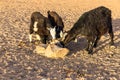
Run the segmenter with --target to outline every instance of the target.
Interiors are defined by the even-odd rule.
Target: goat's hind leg
[[[108,33],[109,33],[111,40],[110,45],[114,45],[114,39],[113,41],[114,37],[113,30],[111,28]]]
[[[114,35],[112,25],[112,21],[110,17],[108,28],[109,27],[108,33],[109,33],[111,40],[110,45],[114,45],[114,39],[113,41]]]

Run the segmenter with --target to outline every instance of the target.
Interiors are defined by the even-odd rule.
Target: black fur
[[[86,36],[88,43],[86,50],[87,50],[89,54],[92,54],[93,50],[93,47],[96,47],[99,40],[101,36],[108,32],[111,38],[111,44],[114,44],[113,38],[114,36],[112,26],[111,12],[112,11],[107,8],[102,6],[100,7],[99,7],[84,13],[74,25],[72,28],[65,37],[65,39],[61,42],[63,45],[63,46],[67,44],[69,42],[74,39],[80,34]]]

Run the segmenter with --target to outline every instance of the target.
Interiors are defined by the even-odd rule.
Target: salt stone
[[[70,51],[66,48],[63,48],[58,46],[54,44],[48,44],[47,47],[41,46],[36,46],[36,50],[35,48],[34,53],[41,54],[39,55],[45,56],[51,58],[64,58],[69,52]]]

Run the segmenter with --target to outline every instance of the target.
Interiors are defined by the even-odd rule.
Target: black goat
[[[48,17],[52,25],[53,27],[54,25],[55,31],[55,38],[58,39],[56,38],[61,38],[63,36],[63,32],[64,24],[61,17],[54,11],[48,11],[47,14],[48,12]]]
[[[46,44],[46,40],[47,42],[51,37],[50,33],[50,29],[53,28],[48,18],[44,17],[40,12],[33,12],[31,16],[30,30],[30,35],[29,38],[31,43],[32,39],[32,34],[35,33],[37,38],[37,39],[43,41],[41,42]]]
[[[99,7],[84,13],[74,25],[72,28],[65,37],[63,41],[61,41],[61,44],[64,46],[65,45],[72,40],[73,40],[80,34],[86,37],[87,39],[88,44],[86,49],[90,55],[91,53],[92,55],[93,49],[93,47],[96,47],[98,42],[102,35],[103,35],[108,32],[111,38],[111,43],[109,44],[113,45],[114,43],[113,39],[114,37],[112,26],[111,12],[112,11],[107,8],[103,6],[101,6]]]

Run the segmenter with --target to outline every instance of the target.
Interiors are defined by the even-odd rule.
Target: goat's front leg
[[[94,42],[92,41],[90,41],[89,44],[88,54],[93,54],[93,50]]]
[[[101,36],[99,35],[95,37],[95,39],[94,46],[92,47],[96,48],[98,43],[98,41],[99,41]]]
[[[29,34],[29,41],[32,42],[32,34]]]
[[[88,44],[86,49],[88,52],[88,54],[93,54],[93,48],[96,42],[96,38],[94,37],[89,37],[88,40]]]
[[[90,43],[88,39],[87,41],[87,47],[84,49],[87,51],[89,51],[89,43]]]
[[[29,31],[30,35],[29,33],[29,41],[32,42],[32,38],[33,32],[34,34],[33,27],[34,22],[31,17],[31,21]]]
[[[38,39],[40,42],[41,39],[39,34],[36,34],[37,41]]]

